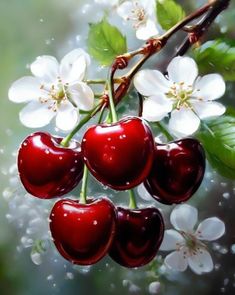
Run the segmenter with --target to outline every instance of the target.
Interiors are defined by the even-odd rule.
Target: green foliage
[[[125,53],[127,49],[126,39],[116,27],[109,24],[105,18],[100,22],[95,24],[91,24],[88,37],[88,50],[92,57],[96,59],[100,64],[104,66],[108,66],[112,63],[116,56]]]
[[[195,58],[198,64],[201,73],[206,73],[215,72],[219,73],[223,76],[225,80],[231,81],[235,81],[235,42],[231,40],[213,40],[205,43],[199,48],[194,51]]]
[[[156,9],[157,17],[157,18],[161,26],[164,30],[168,30],[180,21],[185,17],[185,12],[182,7],[173,0],[157,0],[157,6],[156,4],[157,11]]]
[[[228,178],[235,179],[235,110],[230,108],[224,116],[208,121],[204,127],[203,130],[198,133],[198,138],[202,143],[206,151],[208,160],[214,169],[223,176]]]

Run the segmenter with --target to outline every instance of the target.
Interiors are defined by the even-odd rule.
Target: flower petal
[[[30,128],[39,128],[44,126],[50,123],[50,122],[55,115],[56,113],[52,111],[52,110],[48,108],[48,104],[43,104],[38,101],[32,101],[25,107],[21,110],[19,114],[20,120],[22,124]]]
[[[151,37],[155,36],[159,34],[159,32],[154,21],[150,19],[147,19],[146,24],[145,22],[142,26],[141,24],[136,31],[136,35],[137,39],[144,40],[146,40],[150,38]]]
[[[219,116],[223,115],[226,110],[225,106],[224,106],[220,103],[216,102],[204,101],[198,101],[196,102],[192,102],[193,109],[194,109],[198,116],[202,119],[204,119]]]
[[[44,55],[45,56],[41,56],[37,57],[35,61],[30,66],[32,74],[37,77],[44,81],[46,83],[54,83],[56,80],[59,74],[59,64],[56,58],[52,56],[48,56]]]
[[[78,113],[78,109],[74,108],[72,104],[69,102],[65,102],[67,103],[64,103],[59,106],[56,118],[56,126],[60,129],[66,131],[73,129],[78,122],[79,117]]]
[[[154,70],[142,70],[137,73],[134,78],[134,85],[138,92],[145,96],[148,96],[167,93],[172,85],[172,83],[168,81],[165,77],[160,71]]]
[[[134,7],[133,3],[130,1],[126,1],[124,2],[120,5],[118,6],[117,10],[117,14],[125,20],[128,20],[131,15],[132,15],[132,10],[133,12]]]
[[[187,204],[182,204],[184,205],[179,205],[174,208],[170,216],[170,220],[175,229],[180,230],[187,232],[192,232],[193,229],[197,221],[198,217],[198,212],[196,208],[191,206]]]
[[[219,98],[223,96],[225,92],[226,88],[224,80],[222,76],[218,74],[211,74],[198,78],[195,84],[195,89],[199,90],[196,95],[202,99],[205,100],[214,100]]]
[[[166,257],[164,261],[167,267],[173,270],[182,272],[186,270],[188,265],[187,258],[184,256],[183,251],[175,251],[166,256]]]
[[[83,110],[88,111],[92,109],[94,105],[94,94],[90,87],[86,84],[82,82],[81,82],[68,87],[70,88],[68,88],[70,98],[74,101],[78,108]]]
[[[210,272],[212,271],[214,266],[213,263],[210,253],[206,250],[202,248],[199,248],[201,249],[197,251],[197,254],[193,255],[188,258],[188,263],[190,267],[195,273],[200,275],[201,274],[205,273]]]
[[[149,121],[154,122],[162,120],[172,109],[172,102],[170,99],[166,99],[164,95],[160,95],[156,96],[151,96],[144,101],[143,106],[143,118],[144,118]]]
[[[80,49],[75,49],[67,54],[61,61],[60,68],[60,75],[63,81],[69,83],[77,81],[81,81],[84,77],[86,71],[86,67],[90,64],[90,58],[89,56],[84,50]]]
[[[182,57],[178,56],[180,57],[175,57],[170,63],[168,66],[167,70],[169,78],[172,82],[178,83],[183,82],[187,84],[188,85],[193,85],[193,84],[195,80],[198,75],[198,68],[196,63],[192,58],[186,57]]]
[[[198,227],[196,233],[197,238],[201,240],[204,240],[211,241],[219,239],[225,232],[225,225],[223,221],[216,217],[211,217],[213,218],[208,218],[201,222]]]
[[[190,135],[197,131],[200,125],[200,120],[197,115],[195,115],[191,109],[182,107],[180,110],[173,110],[171,114],[171,117],[169,121],[169,128],[174,135],[178,137],[182,137]]]
[[[177,244],[183,244],[185,240],[184,239],[181,234],[174,230],[166,230],[164,233],[164,237],[161,245],[160,248],[161,251],[167,251],[176,250],[177,248]]]
[[[14,102],[17,103],[27,102],[31,100],[37,99],[43,95],[45,93],[40,89],[41,85],[41,84],[40,80],[34,77],[30,76],[25,76],[15,81],[11,86],[8,93],[9,99]]]

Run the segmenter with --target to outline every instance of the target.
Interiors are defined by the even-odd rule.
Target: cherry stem
[[[133,189],[130,189],[129,192],[130,199],[129,203],[129,207],[130,209],[134,209],[138,208],[137,205],[136,197]]]
[[[174,140],[174,138],[169,132],[166,128],[161,122],[158,122],[156,123],[161,132],[165,135],[168,140],[170,141]]]
[[[69,143],[74,136],[89,120],[101,109],[102,105],[103,104],[99,104],[90,112],[85,116],[83,118],[75,128],[61,141],[60,145],[65,146],[63,147],[68,147],[69,145]]]
[[[87,166],[84,163],[84,168],[82,181],[82,185],[80,194],[80,198],[79,203],[84,204],[86,204],[87,191],[88,175],[89,175]]]
[[[117,113],[116,113],[114,101],[113,97],[114,97],[113,80],[113,76],[115,72],[115,69],[112,67],[108,76],[107,86],[108,86],[109,105],[111,113],[112,118],[112,122],[114,123],[118,121]]]

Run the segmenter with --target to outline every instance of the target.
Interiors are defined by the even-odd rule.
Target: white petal
[[[154,70],[142,70],[137,73],[134,78],[134,85],[138,92],[145,96],[148,96],[167,93],[172,85],[165,77],[160,71]]]
[[[195,273],[200,275],[201,274],[205,273],[210,272],[212,271],[214,266],[213,263],[210,253],[206,250],[202,248],[196,252],[198,253],[197,254],[193,255],[188,258],[188,263],[190,267]]]
[[[166,256],[166,257],[164,261],[167,267],[173,270],[182,272],[186,270],[188,265],[187,258],[184,256],[183,251],[175,251]]]
[[[171,114],[171,117],[169,121],[169,128],[174,135],[178,137],[182,137],[190,135],[197,131],[200,125],[200,120],[197,115],[195,115],[191,109],[182,107],[180,110],[173,110]]]
[[[44,55],[46,56],[41,56],[37,57],[35,61],[31,64],[31,71],[33,74],[35,76],[41,79],[47,83],[54,83],[56,80],[58,76],[59,72],[59,66],[58,62],[56,58],[52,56],[48,56]]]
[[[222,236],[225,232],[225,224],[220,219],[216,217],[214,217],[206,219],[200,223],[197,229],[196,234],[197,238],[201,240],[205,240],[210,241],[216,240]]]
[[[177,244],[183,244],[185,240],[184,239],[181,234],[174,230],[166,230],[164,233],[164,237],[161,245],[160,248],[161,251],[167,251],[176,250],[177,248]]]
[[[195,80],[198,75],[198,69],[197,65],[193,59],[188,57],[182,57],[178,56],[180,57],[175,57],[170,63],[168,66],[167,70],[168,74],[170,80],[177,83],[182,82],[186,83],[188,85],[193,85],[193,84]]]
[[[60,69],[60,75],[64,83],[65,82],[70,82],[81,81],[84,77],[86,71],[86,67],[90,64],[90,58],[89,56],[84,50],[80,49],[75,49],[69,53],[61,60]]]
[[[143,118],[144,118],[149,121],[154,122],[162,120],[172,109],[172,101],[169,99],[165,98],[165,96],[163,95],[159,95],[157,96],[151,96],[144,101],[143,106]]]
[[[118,6],[117,10],[117,14],[121,17],[126,20],[128,20],[131,15],[132,15],[132,11],[134,8],[133,3],[130,1],[125,1],[125,2]]]
[[[40,89],[41,85],[41,84],[40,80],[34,77],[28,76],[26,76],[19,79],[12,84],[9,90],[8,95],[10,100],[17,103],[26,102],[32,100],[37,99],[42,96],[44,92]]]
[[[43,104],[38,101],[31,101],[26,107],[22,109],[19,115],[20,116],[20,120],[22,124],[30,128],[39,128],[44,126],[50,123],[51,119],[55,116],[55,112],[49,109],[47,104]]]
[[[193,229],[197,221],[198,216],[198,212],[196,208],[191,206],[187,204],[182,204],[184,205],[179,205],[174,208],[170,216],[170,220],[175,229],[180,230],[187,232],[192,232]]]
[[[67,103],[64,103],[59,106],[56,118],[56,126],[60,129],[66,131],[73,129],[78,122],[79,117],[78,113],[78,109],[74,108],[70,102],[65,102]]]
[[[86,84],[82,82],[81,82],[68,87],[70,88],[68,88],[70,98],[74,101],[78,108],[83,110],[88,111],[92,109],[94,105],[94,94],[90,87]]]
[[[221,103],[208,101],[199,101],[195,102],[192,102],[193,109],[194,109],[198,116],[202,119],[204,119],[219,116],[223,115],[226,110],[225,105],[224,107]]]
[[[225,92],[226,88],[225,83],[222,76],[218,74],[210,74],[199,78],[198,78],[195,84],[195,89],[198,89],[197,96],[198,97],[202,98],[204,100],[214,100],[219,98],[223,96]]]
[[[139,26],[139,27],[136,31],[136,35],[137,39],[144,40],[146,40],[150,38],[151,37],[155,36],[159,34],[159,30],[158,32],[156,25],[154,21],[150,19],[148,19],[145,24]]]

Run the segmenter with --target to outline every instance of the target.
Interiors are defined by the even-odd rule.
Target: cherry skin
[[[26,138],[21,145],[18,155],[18,169],[21,181],[28,192],[34,196],[43,199],[47,199],[61,196],[67,193],[77,186],[82,177],[83,169],[83,161],[80,146],[78,142],[72,141],[68,149],[59,145],[63,138],[53,137],[48,133],[40,132],[36,132]]]
[[[118,220],[115,238],[109,253],[110,257],[119,264],[126,267],[131,268],[143,266],[150,262],[155,257],[163,239],[164,231],[164,224],[162,216],[160,212],[157,208],[151,207],[143,209],[127,209],[118,207]]]
[[[142,119],[137,117],[126,117],[118,122],[111,124],[103,124],[90,127],[84,135],[81,145],[85,163],[93,176],[103,184],[108,186],[116,190],[125,190],[136,186],[145,180],[149,173],[152,165],[154,154],[154,140],[150,129],[146,122]]]
[[[150,194],[158,201],[165,204],[176,204],[187,201],[196,191],[202,182],[205,170],[205,153],[203,148],[197,140],[190,138],[187,138],[166,144],[156,144],[155,149],[155,156],[152,168],[150,174],[145,182],[145,186]]]
[[[111,201],[105,198],[95,200],[89,199],[87,204],[80,204],[77,200],[65,199],[61,200],[56,203],[53,208],[50,215],[50,228],[53,239],[59,253],[66,259],[75,264],[84,265],[90,265],[96,263],[106,255],[112,243],[114,237],[116,225],[116,210]]]

